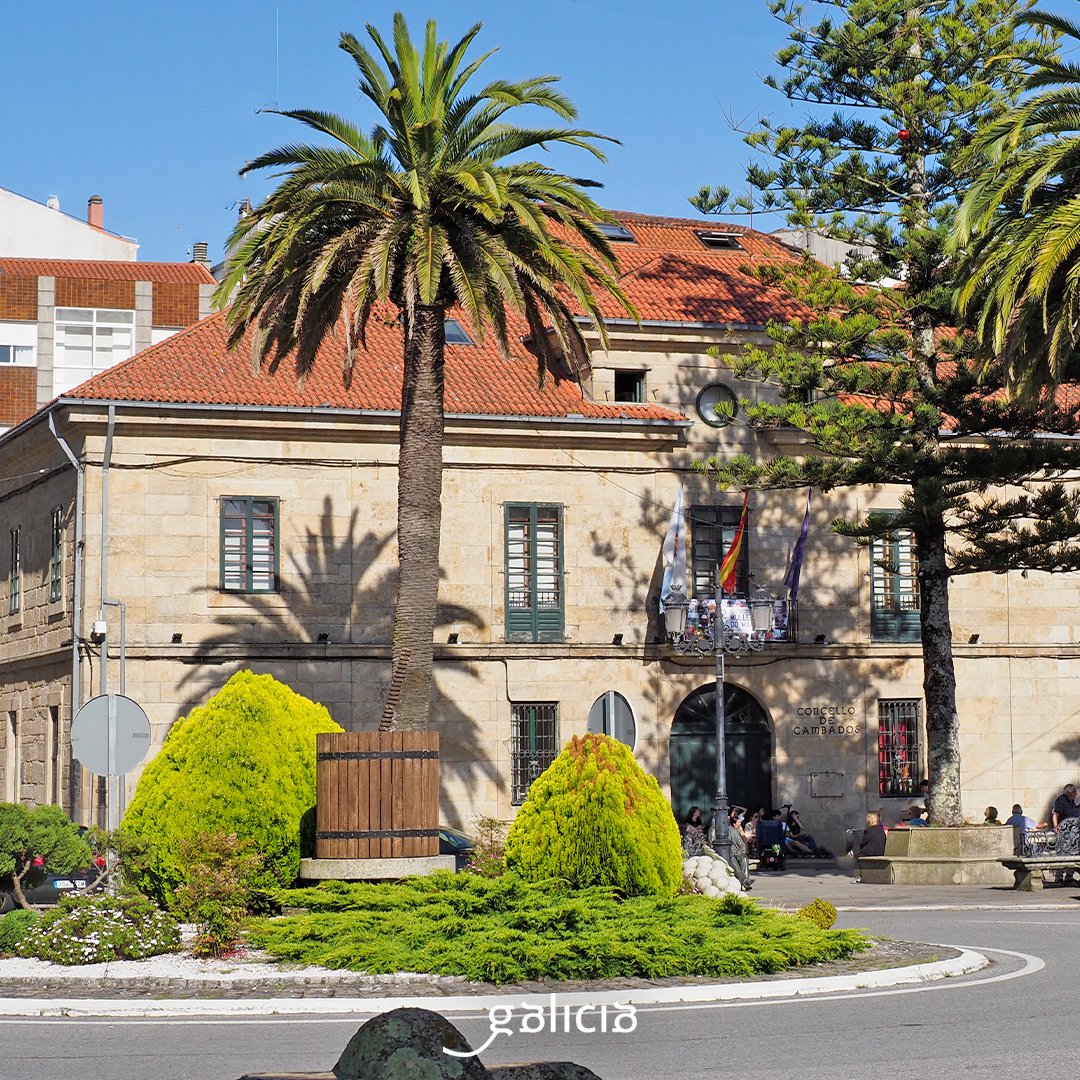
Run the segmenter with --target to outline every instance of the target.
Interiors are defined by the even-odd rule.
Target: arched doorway
[[[678,708],[671,729],[669,743],[672,803],[677,819],[682,822],[691,805],[712,806],[716,788],[715,684],[709,684],[689,694]],[[729,804],[755,808],[759,806],[771,807],[773,798],[772,731],[763,708],[745,689],[725,682],[726,775]]]

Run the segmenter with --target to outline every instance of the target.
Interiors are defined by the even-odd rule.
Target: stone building
[[[28,802],[58,801],[81,820],[102,817],[101,790],[71,760],[67,733],[73,708],[121,681],[151,717],[153,751],[176,719],[210,696],[240,667],[271,673],[326,706],[345,728],[374,729],[388,684],[395,550],[396,456],[401,344],[395,319],[375,319],[349,388],[341,382],[342,342],[330,341],[301,389],[287,366],[253,375],[247,350],[228,351],[219,313],[74,387],[0,439],[0,794]],[[738,381],[723,358],[790,313],[789,301],[739,271],[747,261],[792,257],[781,244],[739,227],[625,214],[610,232],[619,249],[623,286],[641,314],[640,326],[609,311],[610,349],[594,351],[592,379],[583,390],[552,375],[541,388],[525,341],[508,362],[455,319],[448,322],[444,508],[433,722],[443,736],[443,819],[468,828],[478,813],[511,819],[533,778],[573,733],[604,729],[625,740],[670,795],[677,811],[712,800],[714,676],[713,657],[679,656],[666,644],[660,617],[661,545],[681,483],[690,527],[690,590],[702,602],[712,595],[716,551],[726,549],[739,520],[741,497],[713,489],[691,466],[709,454],[799,452],[799,431],[753,432],[737,402],[767,392],[763,384]],[[872,553],[830,533],[831,519],[898,506],[899,493],[885,488],[814,496],[798,609],[775,605],[779,630],[762,650],[726,663],[730,788],[736,803],[798,806],[807,825],[830,847],[873,806],[894,817],[911,802],[925,768],[916,568],[905,535]],[[1076,575],[1009,574],[958,580],[952,595],[962,731],[964,799],[970,814],[1019,800],[1035,818],[1076,769],[1080,738],[1080,684],[1072,675],[1080,638]],[[753,494],[738,578],[743,598],[761,588],[782,602],[784,571],[806,507],[805,492]]]

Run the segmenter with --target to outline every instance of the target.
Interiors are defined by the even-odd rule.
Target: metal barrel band
[[[316,840],[382,839],[436,837],[440,834],[437,828],[421,829],[357,830],[338,830],[316,831]]]
[[[361,751],[322,751],[317,754],[317,761],[340,760],[376,760],[399,759],[439,759],[439,750],[395,750]]]

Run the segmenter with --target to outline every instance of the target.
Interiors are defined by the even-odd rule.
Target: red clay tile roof
[[[113,260],[79,260],[0,257],[0,274],[24,277],[50,276],[61,278],[124,281],[148,281],[156,283],[175,283],[216,284],[215,279],[203,263],[144,262]]]
[[[298,390],[291,362],[285,360],[276,372],[252,373],[248,348],[227,351],[224,316],[218,313],[88,381],[65,396],[101,400],[135,400],[168,403],[223,404],[399,410],[403,342],[395,319],[371,318],[367,351],[358,351],[350,389],[342,381],[343,340],[328,339],[303,388]],[[660,218],[619,212],[616,216],[634,233],[637,242],[613,244],[620,261],[620,280],[644,321],[760,325],[770,318],[789,318],[800,309],[787,294],[761,286],[738,268],[753,260],[790,261],[799,257],[772,238],[735,226],[702,220]],[[463,414],[679,420],[682,414],[659,406],[588,402],[574,383],[549,379],[542,390],[537,385],[535,357],[522,346],[515,346],[509,363],[501,358],[492,341],[475,346],[446,346],[446,413]],[[694,230],[738,233],[743,250],[715,250],[704,247]],[[627,318],[615,302],[605,301],[601,309],[609,319]],[[36,260],[0,260],[0,270],[8,263],[30,263]],[[521,322],[516,333],[525,338],[527,329]],[[156,264],[111,264],[133,268]],[[191,268],[194,264],[157,264]]]
[[[286,358],[275,371],[252,372],[250,348],[243,343],[230,353],[226,346],[225,314],[219,312],[87,381],[64,396],[70,398],[195,404],[345,408],[394,412],[399,409],[402,368],[402,339],[396,320],[380,321],[376,313],[369,326],[367,351],[357,350],[351,385],[347,388],[342,380],[343,339],[328,339],[302,388],[298,388],[292,363]],[[446,413],[451,414],[510,415],[544,417],[584,416],[591,419],[683,420],[679,412],[654,405],[588,402],[573,381],[548,378],[543,389],[537,386],[536,359],[520,345],[509,362],[502,359],[489,336],[482,345],[446,346]]]

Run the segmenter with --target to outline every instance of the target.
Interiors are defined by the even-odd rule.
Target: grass
[[[716,899],[693,895],[623,899],[610,888],[597,887],[573,892],[560,880],[528,884],[512,874],[494,878],[442,873],[395,883],[367,884],[325,883],[315,888],[290,890],[279,895],[283,906],[306,908],[308,913],[255,921],[250,928],[249,942],[281,960],[377,974],[403,971],[458,976],[469,980],[504,984],[532,980],[569,980],[626,977],[748,977],[846,957],[870,944],[854,930],[822,930],[807,919],[763,908],[734,894]]]

